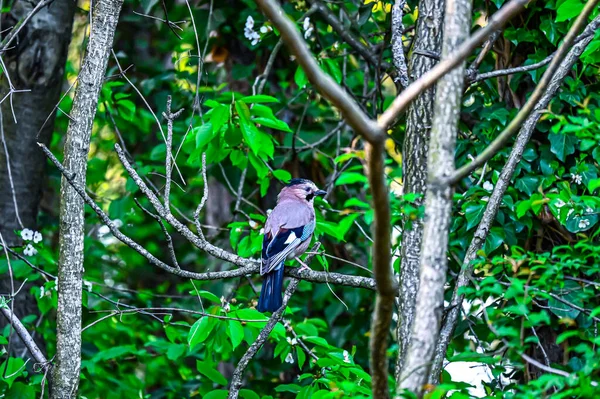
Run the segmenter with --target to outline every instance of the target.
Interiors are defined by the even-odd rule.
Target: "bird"
[[[280,192],[277,199],[277,204],[268,216],[265,225],[260,269],[260,273],[263,277],[263,282],[258,302],[257,310],[261,312],[273,312],[283,306],[282,289],[284,274],[284,264],[286,260],[295,258],[302,266],[299,270],[310,269],[298,257],[306,251],[309,245],[316,226],[314,206],[314,197],[319,196],[324,196],[327,192],[318,188],[312,181],[294,177]]]

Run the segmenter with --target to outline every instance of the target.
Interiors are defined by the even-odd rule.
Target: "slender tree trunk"
[[[432,122],[435,88],[433,87],[420,94],[408,109],[406,133],[403,145],[404,194],[415,193],[424,196],[426,189],[427,155],[430,131]],[[397,329],[399,348],[395,370],[397,383],[402,368],[406,352],[409,345],[419,282],[419,261],[423,228],[421,220],[416,220],[409,226],[405,218],[403,225],[399,294],[399,315]],[[440,54],[444,9],[444,0],[421,0],[418,6],[419,14],[409,64],[410,78],[411,82],[419,78],[437,64],[436,58],[425,54]],[[417,205],[421,205],[423,201],[422,197],[417,201]]]
[[[440,79],[437,85],[435,100],[435,111],[431,135],[428,159],[428,178],[425,206],[425,219],[420,267],[420,280],[411,339],[404,366],[401,371],[400,388],[409,390],[421,397],[423,393],[423,387],[428,377],[438,337],[443,308],[444,287],[446,280],[448,238],[452,206],[452,187],[445,181],[454,172],[454,153],[463,92],[465,65],[464,60],[459,66]],[[444,25],[443,58],[449,57],[458,46],[469,37],[471,22],[471,2],[467,0],[448,0],[446,3]]]
[[[468,286],[474,268],[473,261],[477,258],[477,253],[483,246],[493,222],[496,216],[506,190],[511,181],[515,170],[521,159],[526,146],[529,141],[537,123],[541,116],[540,111],[547,108],[565,78],[593,38],[593,34],[589,37],[574,45],[557,71],[544,94],[536,106],[533,113],[526,120],[520,130],[506,164],[502,170],[488,202],[482,218],[466,253],[459,276],[456,282],[448,313],[442,327],[433,365],[429,377],[429,384],[438,384],[447,348],[459,318],[464,296],[458,293],[459,289]],[[592,32],[600,27],[600,17],[596,17],[592,23],[586,28],[586,32]]]
[[[9,49],[2,57],[7,70],[2,73],[0,81],[0,99],[10,92],[9,78],[15,89],[29,91],[14,93],[11,99],[7,99],[2,103],[0,111],[0,204],[0,232],[8,246],[19,245],[21,241],[14,231],[25,227],[35,229],[39,203],[44,179],[46,160],[36,144],[36,139],[47,144],[50,140],[54,125],[54,108],[60,97],[74,13],[76,5],[72,0],[55,0],[51,7],[44,7],[26,23],[12,42]],[[41,0],[32,1],[18,0],[2,20],[2,28],[7,36],[16,23],[26,17]],[[38,313],[37,303],[29,292],[31,286],[27,283],[13,302],[15,314],[19,318]],[[28,350],[19,336],[14,336],[11,353],[21,357]],[[10,292],[9,275],[0,277],[0,291]],[[7,324],[6,318],[0,318],[0,330]],[[40,347],[45,346],[38,334],[35,340]]]
[[[63,176],[61,183],[60,228],[57,323],[57,347],[52,378],[52,399],[59,399],[75,397],[77,393],[81,360],[81,315],[84,237],[84,202]],[[74,177],[77,184],[84,187],[90,139],[99,95],[103,82],[121,7],[123,0],[100,0],[94,2],[91,31],[88,46],[79,77],[71,114],[72,119],[68,128],[64,151],[64,166]]]

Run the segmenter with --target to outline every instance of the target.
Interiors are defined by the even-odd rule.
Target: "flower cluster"
[[[310,22],[310,18],[306,17],[308,18],[305,18],[303,23],[304,35],[304,39],[306,40],[311,37],[311,36],[313,32],[313,28]]]
[[[21,231],[21,238],[25,241],[33,241],[36,245],[42,241],[42,235],[40,232],[31,230],[31,229],[26,228]],[[37,254],[37,250],[29,242],[23,251],[24,255],[28,256],[32,256]]]
[[[254,25],[255,23],[253,17],[249,15],[246,21],[244,31],[244,35],[247,39],[251,41],[251,43],[253,46],[259,43],[261,38],[259,34],[259,33],[254,30]]]
[[[572,181],[573,182],[578,185],[582,184],[582,176],[578,174],[571,173],[571,177]]]

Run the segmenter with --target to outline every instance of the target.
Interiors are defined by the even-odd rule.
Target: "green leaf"
[[[302,387],[296,384],[282,384],[275,387],[275,391],[278,392],[285,392],[298,393],[301,389]]]
[[[135,104],[132,101],[128,100],[122,100],[117,103],[119,111],[122,116],[125,120],[131,121],[133,120],[135,116],[136,108]]]
[[[15,379],[22,375],[25,370],[25,363],[23,359],[10,357],[0,365],[0,370],[2,370],[3,376],[5,375],[9,378],[3,378],[2,381],[8,384],[9,387],[11,387]]]
[[[265,117],[258,117],[253,119],[253,123],[254,122],[263,126],[287,132],[291,132],[293,131],[289,128],[288,124],[283,121],[276,119],[276,120],[264,118]]]
[[[308,80],[303,70],[300,66],[298,66],[295,73],[294,78],[294,80],[297,85],[300,89],[304,88],[308,82]]]
[[[208,378],[215,383],[224,386],[228,386],[228,381],[219,371],[214,368],[213,364],[203,361],[197,360],[196,362],[197,370],[202,374]]]
[[[331,75],[339,85],[342,81],[342,73],[336,61],[332,59],[328,58],[324,59],[325,64]]]
[[[580,0],[567,0],[559,6],[557,10],[557,16],[555,21],[560,22],[569,20],[579,15],[583,9],[584,5]]]
[[[335,181],[335,186],[338,186],[348,184],[360,183],[364,184],[369,182],[368,181],[367,177],[362,174],[355,172],[346,172],[341,174],[339,178]]]
[[[188,344],[192,350],[197,344],[204,342],[207,339],[215,324],[210,317],[203,316],[194,323],[191,327],[188,334]]]
[[[193,133],[195,136],[196,148],[199,149],[203,148],[212,140],[214,136],[213,131],[213,127],[212,123],[208,122],[199,127],[193,129]]]
[[[569,135],[561,133],[557,134],[549,133],[549,139],[551,143],[551,151],[556,155],[558,159],[564,162],[566,160],[566,156],[573,154],[575,151],[575,146],[578,141],[576,137]]]
[[[213,109],[209,117],[210,122],[213,126],[215,132],[217,132],[229,121],[230,115],[230,107],[224,105],[220,105],[220,106]]]
[[[203,396],[203,399],[226,399],[228,395],[228,391],[226,390],[213,390]]]
[[[256,103],[277,103],[280,101],[276,98],[271,96],[265,95],[253,95],[245,97],[244,97],[239,100],[247,104]]]
[[[260,399],[260,397],[258,394],[251,390],[247,389],[241,389],[239,393],[242,398],[245,399]]]
[[[20,382],[16,382],[9,390],[5,397],[8,399],[32,399],[36,398],[36,391],[34,386],[27,385]]]
[[[564,287],[553,290],[553,294],[564,301],[562,301],[551,296],[548,301],[548,305],[551,312],[562,318],[566,317],[574,320],[581,312],[570,305],[572,304],[578,307],[583,307],[583,303],[579,296],[580,288],[576,282],[572,281],[564,281]],[[569,304],[562,302],[567,301]]]
[[[600,178],[596,178],[596,179],[590,179],[587,186],[589,191],[592,193],[597,189],[600,187]]]
[[[475,226],[480,222],[482,217],[485,210],[484,204],[472,204],[467,206],[465,210],[465,216],[467,220],[467,230],[469,230]]]
[[[168,359],[173,361],[179,359],[185,352],[187,348],[186,345],[182,344],[173,344],[168,347],[167,353],[167,357]]]
[[[281,181],[286,183],[290,181],[292,177],[291,173],[288,172],[288,171],[281,169],[277,169],[273,171],[273,173],[274,177]]]
[[[232,343],[233,349],[236,349],[241,343],[244,337],[244,330],[242,325],[240,322],[233,320],[228,320],[227,333]]]
[[[517,180],[515,186],[517,189],[525,193],[530,196],[535,192],[536,192],[539,185],[539,178],[536,176],[526,176]]]

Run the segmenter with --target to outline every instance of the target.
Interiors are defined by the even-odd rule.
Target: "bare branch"
[[[367,141],[371,142],[382,141],[385,137],[382,130],[369,117],[344,89],[339,86],[334,80],[321,69],[313,57],[310,50],[301,36],[294,23],[288,18],[275,0],[255,0],[263,12],[279,30],[282,39],[296,57],[296,61],[300,64],[309,80],[319,92],[338,108],[350,126],[357,132],[364,136]]]
[[[394,4],[392,7],[392,20],[391,24],[392,34],[392,55],[394,66],[398,72],[394,80],[399,83],[404,88],[408,86],[409,82],[408,71],[402,38],[404,30],[404,27],[402,21],[406,0],[395,0]]]
[[[15,331],[19,336],[35,360],[40,366],[43,371],[45,371],[51,367],[51,365],[37,345],[34,340],[25,327],[12,311],[7,307],[0,307],[0,311],[12,325]]]
[[[490,18],[488,25],[475,32],[471,38],[453,51],[452,56],[442,61],[435,67],[411,84],[403,91],[396,98],[386,111],[382,114],[378,121],[379,126],[384,129],[389,127],[394,121],[406,108],[422,91],[435,84],[438,79],[453,69],[468,57],[474,49],[478,46],[493,32],[501,28],[506,22],[523,8],[531,0],[512,0],[504,6]]]
[[[536,106],[538,101],[542,96],[551,79],[572,46],[579,31],[586,25],[588,17],[598,4],[598,0],[591,0],[586,3],[584,8],[575,21],[568,32],[545,73],[524,106],[521,109],[517,115],[491,144],[479,155],[470,163],[459,168],[448,180],[449,184],[453,185],[481,166],[495,155],[504,145],[508,140],[519,128]]]

